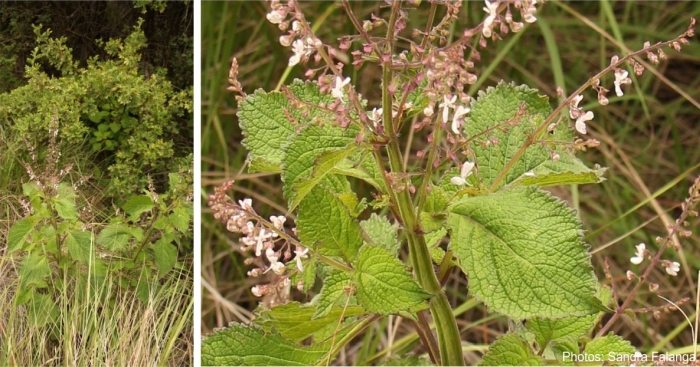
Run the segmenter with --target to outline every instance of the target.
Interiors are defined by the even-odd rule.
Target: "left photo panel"
[[[114,365],[118,366],[193,365],[194,343],[193,143],[194,135],[193,91],[193,44],[194,2],[65,2],[0,2],[0,365]]]

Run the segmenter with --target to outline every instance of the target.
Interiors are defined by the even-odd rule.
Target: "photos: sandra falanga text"
[[[563,361],[572,362],[603,362],[607,361],[611,362],[642,363],[651,361],[660,363],[669,362],[687,364],[691,362],[695,362],[697,358],[695,354],[676,354],[662,353],[654,351],[650,354],[646,354],[639,352],[632,354],[609,352],[607,355],[603,354],[579,353],[563,352]]]

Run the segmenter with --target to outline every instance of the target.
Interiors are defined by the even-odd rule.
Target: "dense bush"
[[[191,133],[184,129],[182,120],[191,120],[192,104],[192,90],[176,91],[162,71],[146,75],[139,69],[140,51],[147,45],[140,21],[125,40],[111,40],[104,43],[104,49],[111,58],[107,60],[89,59],[86,68],[80,68],[73,59],[65,38],[52,39],[50,30],[42,31],[42,26],[36,26],[37,45],[28,59],[25,74],[28,79],[27,84],[0,96],[0,119],[8,121],[14,130],[22,134],[34,137],[36,143],[44,136],[55,108],[62,126],[61,133],[68,144],[79,144],[86,140],[90,143],[86,148],[107,161],[111,177],[107,187],[107,193],[122,195],[144,188],[149,174],[155,175],[158,183],[165,182],[167,172],[176,171],[191,151]],[[57,77],[53,77],[44,70],[42,60],[59,72]],[[178,143],[189,148],[177,151]]]

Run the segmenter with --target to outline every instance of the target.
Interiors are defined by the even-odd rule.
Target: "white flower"
[[[536,11],[535,3],[532,3],[528,8],[524,10],[525,11],[521,14],[523,15],[523,20],[528,23],[533,23],[538,19],[533,15],[537,12]]]
[[[469,161],[465,161],[461,167],[460,176],[456,176],[452,177],[450,181],[451,183],[456,185],[461,186],[465,185],[467,183],[466,178],[470,176],[472,173],[473,169],[475,165],[474,163]]]
[[[332,90],[331,93],[333,97],[341,99],[341,102],[343,99],[344,91],[344,87],[350,83],[350,78],[346,76],[345,80],[340,77],[336,76],[335,82],[335,86]]]
[[[496,18],[497,14],[498,3],[497,1],[491,2],[485,0],[486,7],[482,9],[489,14],[484,21],[482,32],[483,36],[487,38],[491,37],[492,33],[492,25]]]
[[[433,105],[431,104],[424,108],[423,113],[428,117],[432,116],[434,113]]]
[[[578,96],[574,97],[570,105],[569,112],[570,112],[570,116],[572,119],[577,117],[577,115],[575,115],[575,111],[579,111],[578,105],[584,97],[581,95],[576,95]]]
[[[285,273],[286,269],[286,265],[280,262],[276,262],[271,264],[270,269],[277,275],[282,275]]]
[[[680,270],[680,264],[677,262],[672,262],[666,267],[666,271],[669,275],[676,276],[677,276],[677,274]]]
[[[589,111],[584,114],[578,117],[575,124],[575,127],[578,132],[582,134],[587,134],[587,127],[585,122],[591,120],[595,117],[594,116],[593,112]]]
[[[255,286],[251,288],[251,292],[252,292],[254,296],[258,297],[262,297],[263,294],[262,293],[260,287],[256,285],[257,286]]]
[[[645,248],[645,243],[641,243],[637,245],[636,246],[636,256],[632,257],[630,260],[633,264],[638,265],[644,261],[646,249]]]
[[[309,249],[297,245],[295,251],[294,250],[295,254],[294,260],[296,261],[297,265],[297,269],[301,272],[303,271],[303,267],[302,260],[308,257],[308,253]]]
[[[446,96],[444,96],[444,102],[439,105],[440,108],[443,108],[443,122],[447,122],[449,118],[449,108],[454,108],[454,104],[456,101],[457,97],[455,94],[451,99]]]
[[[267,20],[274,24],[280,24],[285,19],[286,15],[284,12],[277,10],[272,10],[271,12],[266,15]]]
[[[632,80],[628,78],[628,72],[625,70],[617,69],[615,72],[615,80],[614,82],[616,94],[619,97],[623,96],[623,92],[621,88],[622,83],[623,84],[630,84]]]
[[[461,124],[461,123],[460,119],[465,115],[470,112],[470,108],[469,107],[461,106],[462,105],[458,106],[453,117],[452,124],[452,132],[455,134],[460,134],[459,128]]]
[[[276,229],[281,230],[283,229],[283,226],[286,221],[286,217],[284,216],[272,216],[271,215],[270,220],[273,224],[273,225]]]
[[[304,42],[300,39],[296,39],[292,44],[292,50],[295,54],[290,57],[288,65],[293,66],[297,64],[301,61],[301,57],[305,54],[305,49]]]
[[[375,107],[369,115],[368,117],[372,122],[375,128],[380,124],[382,117],[383,112],[383,108],[377,108]]]
[[[292,26],[293,31],[297,32],[300,31],[301,27],[300,26],[300,22],[298,20],[294,20],[296,21],[293,21]]]
[[[248,198],[247,198],[243,200],[239,200],[239,204],[243,210],[246,210],[251,211],[252,209],[252,199]]]

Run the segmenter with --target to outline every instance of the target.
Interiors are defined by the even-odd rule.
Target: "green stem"
[[[402,185],[396,193],[399,213],[403,222],[409,248],[409,254],[416,278],[423,289],[433,295],[429,304],[432,315],[435,321],[442,365],[463,365],[461,341],[455,318],[449,303],[433,270],[429,250],[416,217],[407,182],[401,182],[397,185]],[[389,85],[392,80],[391,59],[382,62],[382,93],[383,123],[385,132],[389,138],[387,146],[390,170],[395,174],[404,174],[400,147],[392,120],[392,96],[389,91]],[[395,1],[388,25],[387,38],[389,45],[387,52],[392,53],[394,38],[394,26],[400,9],[401,1]],[[386,188],[391,191],[392,187]]]

